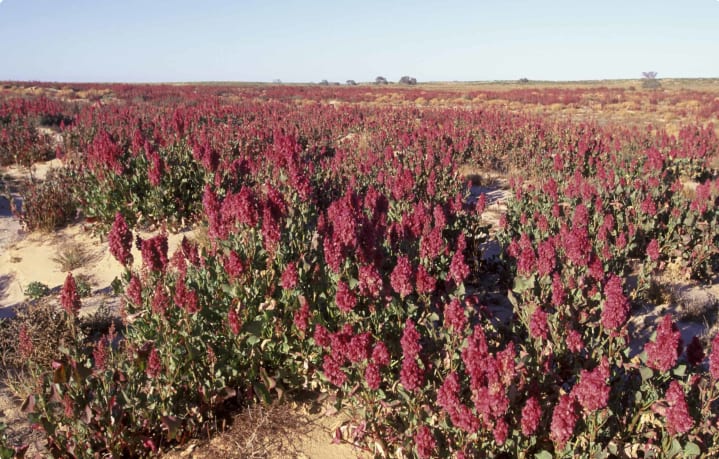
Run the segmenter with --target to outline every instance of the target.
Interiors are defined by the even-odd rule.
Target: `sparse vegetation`
[[[49,287],[45,284],[38,281],[34,281],[29,283],[24,292],[27,297],[32,300],[37,300],[45,297],[49,295],[50,291]]]
[[[69,272],[87,265],[91,261],[93,257],[84,246],[73,242],[68,242],[61,245],[58,249],[56,254],[52,259],[59,267],[62,272]]]
[[[78,200],[72,192],[76,185],[75,174],[68,169],[63,168],[51,170],[44,181],[33,181],[26,186],[22,193],[24,198],[22,202],[22,208],[15,208],[15,210],[29,230],[36,231],[50,232],[65,226],[76,219],[78,208]]]

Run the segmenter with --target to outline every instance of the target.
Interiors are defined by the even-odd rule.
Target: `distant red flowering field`
[[[54,230],[80,215],[107,244],[123,270],[114,286],[122,301],[123,327],[93,334],[80,324],[78,284],[70,272],[59,296],[70,339],[47,367],[33,361],[33,341],[22,327],[16,350],[38,379],[25,405],[29,419],[46,440],[48,451],[59,457],[148,457],[216,429],[222,413],[308,391],[329,394],[339,409],[353,408],[355,427],[345,439],[380,457],[710,457],[719,453],[719,335],[708,312],[700,335],[682,338],[682,315],[660,314],[645,337],[631,321],[637,310],[665,306],[670,277],[696,289],[715,285],[719,268],[719,89],[699,80],[686,89],[671,81],[656,90],[625,84],[567,86],[543,84],[320,87],[293,85],[134,85],[3,83],[0,90],[0,165],[26,165],[56,157],[63,165],[43,182],[32,183],[17,214],[29,229]],[[205,238],[185,239],[173,254],[168,251],[168,234],[188,227],[204,229]],[[502,185],[508,197],[498,202],[492,192]],[[0,457],[13,457],[11,449],[0,441]],[[133,246],[141,253],[142,265],[133,264]],[[60,195],[68,196],[63,208],[51,204]]]

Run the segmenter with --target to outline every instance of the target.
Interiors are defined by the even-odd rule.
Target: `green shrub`
[[[47,296],[50,294],[50,290],[48,286],[40,281],[34,281],[30,282],[24,292],[24,294],[32,300],[36,300]]]

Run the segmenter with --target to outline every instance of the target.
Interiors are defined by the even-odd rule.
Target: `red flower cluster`
[[[397,258],[397,263],[390,276],[390,283],[394,291],[399,294],[403,298],[409,295],[413,292],[414,277],[411,264],[406,256],[401,256]]]
[[[709,366],[711,378],[715,381],[719,381],[719,334],[716,334],[712,341],[711,346],[711,352],[709,358]]]
[[[68,273],[61,291],[61,305],[68,315],[76,317],[82,307],[75,280],[71,273]]]
[[[305,333],[309,325],[310,314],[309,303],[304,297],[300,297],[300,308],[294,313],[293,318],[293,322],[297,329]]]
[[[141,242],[141,250],[143,262],[143,266],[150,269],[151,271],[164,272],[168,262],[168,243],[166,234],[160,234],[151,238]]]
[[[340,311],[347,313],[354,309],[357,303],[357,299],[354,293],[350,289],[349,285],[343,281],[338,281],[336,290],[335,301]]]
[[[228,314],[228,324],[231,330],[234,335],[238,335],[241,330],[241,321],[236,311],[236,307],[230,307]]]
[[[125,220],[118,211],[115,216],[115,219],[108,235],[108,242],[111,254],[124,266],[132,265],[133,257],[131,253],[132,243],[133,238],[131,233]]]
[[[522,410],[521,419],[521,425],[522,433],[526,436],[533,435],[540,423],[542,415],[541,407],[536,397],[531,397],[526,401]]]
[[[575,385],[572,391],[578,401],[586,411],[591,412],[606,407],[609,399],[610,388],[606,381],[610,375],[610,370],[608,361],[605,356],[599,366],[592,371],[582,370],[579,383]]]
[[[146,372],[147,376],[152,379],[156,378],[162,371],[162,363],[157,349],[153,347],[149,355],[147,363]]]
[[[572,437],[578,417],[577,403],[573,394],[562,394],[553,412],[550,428],[550,437],[561,451],[568,440]]]
[[[464,329],[467,320],[465,315],[465,311],[460,300],[455,298],[449,304],[445,306],[444,313],[444,325],[454,330],[455,332],[462,333]]]
[[[169,306],[170,301],[169,297],[165,291],[164,285],[158,283],[155,288],[151,304],[152,310],[155,314],[164,315],[164,314]]]
[[[605,302],[601,312],[601,322],[605,329],[612,330],[618,329],[624,325],[627,320],[630,308],[630,304],[623,291],[622,279],[612,273],[604,287]]]
[[[647,246],[646,252],[651,261],[656,261],[659,259],[660,255],[659,245],[657,240],[653,238]]]
[[[414,440],[417,450],[417,454],[420,459],[429,459],[435,456],[436,445],[436,441],[432,434],[431,430],[426,426],[420,426],[417,430],[414,436]]]
[[[645,349],[647,356],[647,365],[652,368],[665,372],[673,368],[681,352],[682,344],[681,335],[675,324],[673,323],[671,315],[666,315],[658,326],[655,341],[646,344]]]
[[[142,305],[142,286],[141,282],[137,276],[133,274],[131,277],[125,290],[125,294],[127,298],[133,305],[138,306]]]
[[[281,285],[283,289],[291,290],[295,288],[298,284],[299,279],[296,264],[295,262],[290,262],[286,267],[281,276]]]
[[[400,342],[403,353],[402,367],[400,373],[400,381],[405,388],[411,391],[416,391],[420,389],[424,381],[424,371],[418,366],[417,359],[421,350],[420,335],[417,331],[414,323],[411,319],[407,319],[403,333]]]
[[[537,306],[533,312],[531,316],[529,326],[531,335],[535,338],[546,340],[548,338],[549,330],[547,319],[548,317],[547,313],[543,310],[541,306]]]
[[[668,406],[666,413],[666,423],[667,429],[670,435],[684,434],[694,426],[694,420],[689,413],[688,408],[683,389],[677,381],[672,381],[667,391],[665,396]]]

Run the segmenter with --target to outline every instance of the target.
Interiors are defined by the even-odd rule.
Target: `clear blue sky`
[[[551,0],[443,1],[401,0],[306,1],[281,0],[0,0],[0,80],[87,81],[204,81],[213,80],[310,82],[355,80],[370,81],[380,74],[395,82],[403,75],[415,76],[419,81],[520,79],[570,80],[641,77],[641,71],[656,70],[660,77],[719,77],[719,0],[627,0],[621,1]]]

